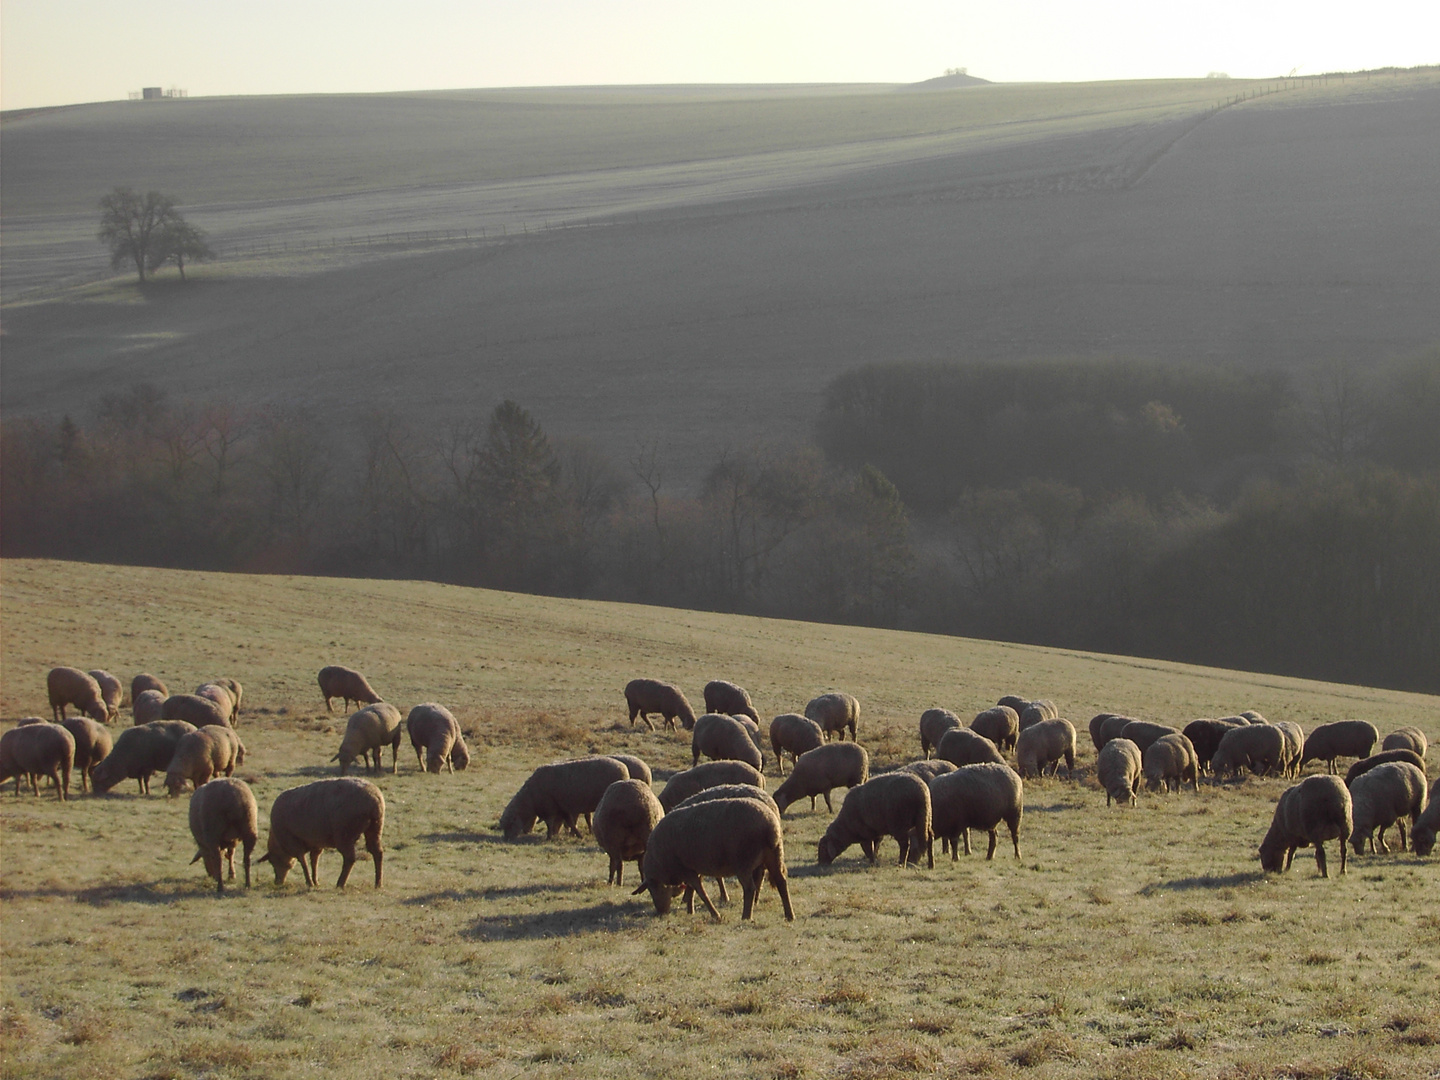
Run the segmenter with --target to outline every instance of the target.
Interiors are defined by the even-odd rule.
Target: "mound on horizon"
[[[992,85],[992,81],[964,73],[959,72],[936,77],[905,85],[899,89],[906,90],[937,90],[961,88],[985,85]]]

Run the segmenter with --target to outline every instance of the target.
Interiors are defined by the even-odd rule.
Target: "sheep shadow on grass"
[[[1149,896],[1168,891],[1187,891],[1199,889],[1218,889],[1253,884],[1264,881],[1266,876],[1261,870],[1239,872],[1227,875],[1203,875],[1151,883],[1138,890],[1138,895]]]
[[[609,901],[582,908],[527,914],[481,916],[460,934],[467,939],[483,941],[559,938],[618,931],[633,926],[637,918],[653,911],[647,896],[643,902],[639,899],[620,902]]]
[[[158,882],[132,882],[109,884],[78,889],[56,887],[21,890],[13,889],[0,890],[0,900],[7,902],[29,899],[56,898],[70,899],[93,907],[104,907],[119,903],[134,903],[151,905],[170,904],[182,899],[192,898],[204,892],[214,893],[209,884],[202,889],[193,888],[189,883],[163,886]]]
[[[461,901],[492,900],[516,897],[525,897],[553,893],[590,892],[595,886],[590,883],[564,883],[560,884],[538,884],[509,887],[492,887],[457,889],[445,889],[407,898],[400,902],[407,906],[426,906],[443,901]]]

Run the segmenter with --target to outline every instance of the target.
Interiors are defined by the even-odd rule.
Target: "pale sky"
[[[0,0],[0,106],[6,109],[119,99],[147,84],[186,88],[192,96],[610,84],[791,82],[913,82],[958,66],[995,81],[1065,81],[1202,76],[1215,70],[1246,77],[1440,63],[1440,5],[1433,0],[1308,0],[1222,0],[1184,6],[1149,0],[732,0],[723,3],[662,0],[247,0],[241,3],[192,0]]]

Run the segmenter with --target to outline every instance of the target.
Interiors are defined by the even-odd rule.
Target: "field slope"
[[[726,676],[750,687],[763,716],[800,707],[813,693],[840,686],[862,699],[861,738],[879,767],[915,756],[918,712],[939,703],[967,716],[1007,691],[1052,697],[1080,725],[1101,708],[1172,721],[1248,708],[1305,725],[1363,715],[1385,731],[1409,723],[1440,739],[1435,697],[999,643],[507,594],[422,583],[240,576],[11,560],[0,564],[0,714],[44,713],[44,670],[58,662],[160,674],[174,690],[225,673],[246,684],[244,776],[265,808],[279,790],[328,774],[342,718],[324,713],[312,678],[322,663],[353,663],[398,705],[439,699],[456,709],[477,753],[470,771],[440,778],[417,773],[412,755],[376,779],[388,798],[386,888],[375,894],[362,863],[346,892],[270,887],[268,871],[218,902],[194,866],[183,801],[138,796],[127,782],[108,798],[0,797],[0,898],[4,904],[0,1007],[4,1076],[667,1076],[698,1071],[736,1077],[967,1075],[1074,1077],[1424,1076],[1440,1070],[1437,862],[1397,852],[1353,858],[1348,875],[1321,882],[1304,852],[1286,877],[1260,876],[1253,854],[1284,780],[1258,780],[1107,810],[1084,745],[1077,779],[1028,782],[1021,858],[938,858],[934,871],[866,866],[854,848],[823,872],[813,854],[829,815],[797,805],[785,834],[798,920],[786,926],[773,893],[763,894],[754,923],[649,913],[649,904],[604,884],[605,859],[589,838],[501,843],[493,827],[507,797],[536,763],[589,750],[639,752],[662,778],[690,763],[683,737],[629,728],[619,688],[641,672],[677,681],[697,703],[705,679]],[[321,880],[333,881],[339,860],[322,857]]]

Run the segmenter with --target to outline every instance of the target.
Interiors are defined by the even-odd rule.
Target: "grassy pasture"
[[[321,709],[312,675],[325,662],[352,662],[402,708],[426,698],[448,702],[470,732],[476,759],[464,775],[427,777],[402,753],[400,773],[378,777],[387,798],[387,886],[376,894],[362,862],[346,892],[267,884],[216,900],[191,857],[183,803],[118,793],[68,804],[0,794],[0,1026],[4,1076],[593,1076],[597,1075],[1134,1077],[1433,1076],[1440,1070],[1438,864],[1402,854],[1356,858],[1347,877],[1320,881],[1306,853],[1286,877],[1262,877],[1253,854],[1284,782],[1263,780],[1106,810],[1085,742],[1079,779],[1028,782],[1021,859],[938,861],[935,871],[866,866],[854,848],[820,872],[813,851],[829,815],[798,807],[786,823],[796,922],[786,926],[773,893],[763,893],[753,924],[679,914],[657,921],[639,899],[604,885],[606,860],[589,838],[501,843],[492,831],[503,802],[536,763],[589,749],[639,752],[662,776],[690,762],[681,737],[629,728],[619,689],[642,671],[678,681],[696,702],[705,679],[722,674],[750,687],[762,714],[784,711],[833,686],[861,697],[861,736],[879,766],[914,756],[918,712],[938,702],[967,715],[1008,691],[1050,696],[1080,725],[1102,708],[1173,721],[1249,708],[1306,725],[1363,715],[1385,730],[1411,722],[1438,738],[1436,698],[1119,657],[900,633],[521,596],[420,583],[250,577],[13,560],[0,565],[0,715],[44,712],[43,671],[57,662],[161,674],[174,689],[225,672],[246,684],[245,767],[264,812],[277,791],[326,773],[344,719]],[[334,853],[322,858],[322,880],[339,872]]]

